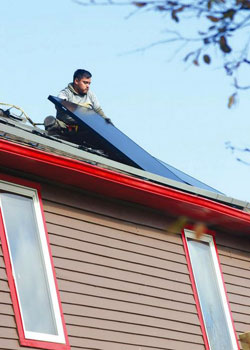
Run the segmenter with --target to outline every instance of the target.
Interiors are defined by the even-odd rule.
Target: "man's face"
[[[76,91],[78,93],[82,95],[86,94],[88,92],[91,82],[91,78],[86,78],[84,77],[80,79],[76,78],[74,81],[74,88]]]

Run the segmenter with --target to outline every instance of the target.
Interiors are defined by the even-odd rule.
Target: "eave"
[[[73,186],[91,192],[112,198],[123,200],[159,210],[171,216],[186,216],[192,221],[200,221],[204,222],[208,225],[228,232],[240,234],[243,233],[250,234],[250,214],[241,210],[219,203],[215,201],[161,185],[106,169],[80,161],[36,149],[1,139],[0,142],[0,152],[1,166],[27,174],[38,176],[55,182]]]

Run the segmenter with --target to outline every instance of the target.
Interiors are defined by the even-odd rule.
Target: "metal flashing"
[[[232,197],[232,202],[231,203],[236,206],[239,207],[244,207],[246,205],[246,201],[245,203],[244,201],[233,198]]]

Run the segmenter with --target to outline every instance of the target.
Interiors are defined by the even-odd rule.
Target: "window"
[[[187,257],[190,274],[201,324],[204,335],[206,349],[213,350],[238,350],[239,348],[228,303],[224,284],[220,268],[217,252],[213,235],[209,234],[203,235],[200,240],[197,240],[194,233],[189,230],[185,230],[183,236],[185,250]]]
[[[41,203],[38,190],[21,184],[16,184],[0,180],[0,206],[1,210],[0,225],[0,232],[5,262],[18,329],[21,344],[27,346],[32,346],[49,349],[69,349],[65,326],[63,319],[60,301],[55,279],[51,256],[48,244],[48,238],[44,223]]]

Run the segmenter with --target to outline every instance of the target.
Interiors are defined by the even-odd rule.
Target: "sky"
[[[218,63],[212,66],[204,65],[197,67],[183,62],[184,54],[174,55],[176,49],[167,45],[161,45],[143,50],[139,50],[165,37],[166,17],[152,12],[130,16],[132,8],[125,6],[106,7],[88,6],[81,6],[70,0],[37,1],[31,0],[1,0],[0,43],[1,50],[0,81],[0,102],[17,105],[23,109],[34,122],[42,122],[47,115],[55,115],[54,105],[47,99],[48,95],[57,95],[72,79],[74,71],[79,68],[87,69],[93,74],[91,89],[97,96],[105,113],[121,131],[154,156],[231,197],[250,202],[250,166],[235,160],[240,155],[245,161],[250,161],[247,153],[232,153],[225,145],[227,141],[238,147],[250,147],[249,131],[250,127],[249,106],[249,92],[242,92],[238,104],[231,109],[227,109],[227,99],[234,91],[230,81]]]

